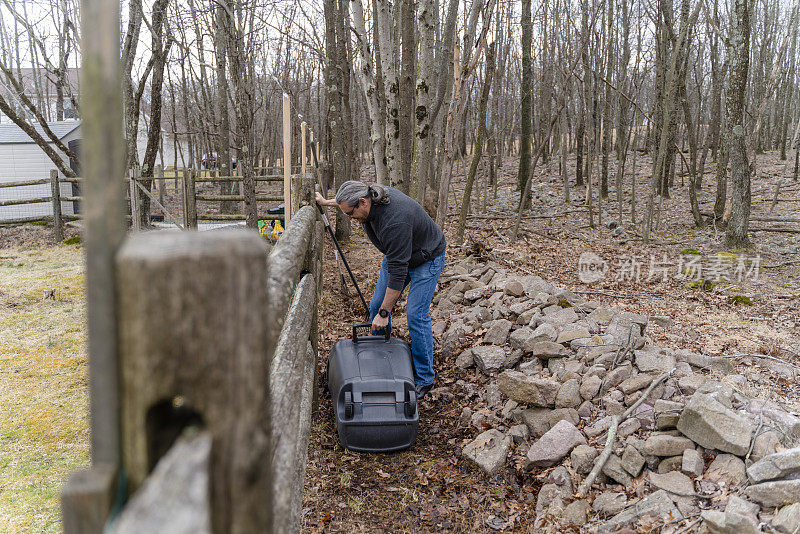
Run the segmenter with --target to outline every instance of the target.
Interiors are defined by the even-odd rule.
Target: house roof
[[[55,97],[57,92],[57,80],[55,75],[42,68],[22,68],[14,71],[15,76],[22,86],[25,94],[30,97],[34,98],[40,95],[46,97]],[[77,68],[68,68],[66,72],[66,83],[71,88],[72,92],[77,94],[80,70]],[[11,83],[4,77],[0,77],[0,87],[10,96],[16,93]]]
[[[26,144],[35,142],[24,131],[15,124],[0,124],[0,144]],[[49,122],[48,126],[58,139],[62,139],[81,125],[81,120],[67,120],[63,121],[57,121]],[[33,124],[36,131],[46,139],[48,139],[42,128],[37,122]]]

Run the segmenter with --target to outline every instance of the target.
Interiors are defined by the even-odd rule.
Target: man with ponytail
[[[405,287],[409,288],[406,308],[417,394],[420,399],[431,389],[434,380],[433,361],[433,340],[429,310],[438,279],[444,267],[446,240],[441,230],[418,203],[397,189],[376,184],[369,186],[358,181],[347,181],[340,186],[334,200],[327,200],[318,192],[315,199],[320,206],[338,206],[348,217],[360,223],[370,240],[384,255],[378,279],[370,305],[370,315],[373,331],[378,334],[388,325],[391,312]]]

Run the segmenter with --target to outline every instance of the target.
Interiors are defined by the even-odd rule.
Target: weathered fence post
[[[181,180],[181,185],[180,189],[183,220],[183,226],[187,229],[191,228],[188,205],[188,197],[187,193],[189,168],[184,168],[180,174]],[[176,174],[177,176],[177,169]]]
[[[284,178],[284,212],[286,226],[288,225],[293,214],[290,201],[291,193],[291,132],[290,103],[289,96],[284,92],[283,99],[283,156]]]
[[[138,179],[138,175],[137,171],[131,170],[129,174],[129,193],[130,201],[131,223],[131,227],[134,232],[139,232],[141,228],[140,210],[138,201],[139,197],[136,184]]]
[[[189,228],[198,228],[198,219],[196,197],[196,186],[195,182],[196,172],[193,168],[187,175],[186,187],[187,209],[189,216]]]
[[[315,202],[314,197],[315,187],[314,177],[310,174],[303,174],[301,175],[293,175],[291,182],[291,212],[296,214],[301,206],[310,205],[314,205]]]
[[[185,426],[203,426],[212,436],[210,475],[210,508],[213,533],[269,532],[271,523],[269,377],[273,343],[267,286],[268,272],[266,243],[254,232],[225,230],[217,232],[143,233],[133,236],[123,245],[116,259],[120,346],[120,380],[122,443],[122,459],[128,476],[130,492],[136,490]]]
[[[58,170],[52,169],[50,173],[52,197],[53,220],[55,237],[56,241],[63,241],[63,224],[61,211],[60,188],[58,173]]]
[[[64,534],[100,534],[113,500],[120,457],[117,350],[118,344],[113,259],[125,234],[124,179],[124,154],[119,47],[119,3],[102,0],[83,0],[81,12],[82,38],[81,108],[84,145],[82,156],[86,256],[86,285],[88,344],[89,395],[91,407],[91,467],[71,474],[61,493]]]
[[[159,201],[162,206],[164,206],[164,197],[166,182],[164,178],[164,170],[162,165],[158,164],[155,169],[156,171],[155,175],[157,179],[159,192]]]
[[[301,122],[301,174],[304,175],[306,174],[306,133],[307,125],[305,121]]]

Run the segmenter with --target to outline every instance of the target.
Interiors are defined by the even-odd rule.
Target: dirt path
[[[448,264],[479,247],[487,257],[519,273],[535,273],[554,283],[581,293],[587,298],[628,311],[672,318],[675,325],[651,331],[654,343],[672,347],[688,347],[713,355],[764,354],[798,363],[800,313],[798,285],[800,257],[800,234],[756,232],[754,248],[748,251],[726,251],[719,231],[692,229],[687,197],[677,177],[672,199],[663,201],[661,223],[650,246],[645,246],[629,226],[615,232],[606,225],[591,229],[582,199],[572,190],[573,201],[565,210],[556,161],[538,173],[533,190],[534,213],[543,218],[525,220],[520,241],[509,241],[517,195],[513,188],[517,161],[507,159],[501,175],[499,200],[490,201],[486,215],[468,220],[468,242],[461,248],[454,243],[455,209],[452,205],[448,231]],[[389,455],[359,454],[344,451],[338,443],[329,397],[323,397],[313,425],[302,515],[304,532],[533,531],[537,492],[548,476],[544,470],[525,471],[517,465],[490,479],[460,456],[460,448],[481,431],[459,417],[463,408],[486,409],[481,394],[488,378],[474,370],[462,371],[454,366],[454,356],[443,360],[437,338],[434,358],[439,392],[421,404],[419,440],[410,450]],[[335,340],[347,336],[349,325],[361,319],[359,299],[342,297],[331,247],[326,246],[325,284],[321,304],[321,366]],[[744,252],[749,258],[759,254],[761,264],[758,279],[716,280],[693,287],[690,279],[679,280],[676,263],[687,249],[695,249],[704,261],[729,257],[717,253]],[[769,360],[736,358],[737,372],[747,376],[748,395],[780,401],[788,411],[800,411],[800,391],[795,383],[778,380]],[[345,249],[367,298],[371,296],[381,256],[359,231]],[[783,168],[773,153],[759,158],[759,172],[753,183],[755,215],[769,215],[768,208]],[[601,280],[587,285],[578,278],[578,258],[585,252],[592,252],[606,261],[609,273]],[[800,196],[797,191],[788,191],[772,215],[797,216]],[[700,199],[706,212],[713,206],[713,174],[708,174]],[[649,160],[639,157],[636,191],[646,191]],[[615,219],[616,202],[612,179],[610,200],[603,200],[603,224]],[[647,276],[651,263],[665,259],[670,266],[669,276]],[[624,276],[626,265],[640,261],[640,276]],[[752,299],[752,305],[736,304],[732,298],[738,295]],[[448,313],[433,311],[434,322],[447,319]],[[406,330],[402,321],[394,320],[401,337]],[[776,223],[754,222],[751,226],[766,227]],[[639,218],[645,200],[637,199]],[[455,184],[456,195],[460,200],[460,183]]]

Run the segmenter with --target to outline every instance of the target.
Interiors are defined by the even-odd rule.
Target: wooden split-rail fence
[[[317,305],[322,279],[323,224],[313,199],[315,178],[307,174],[301,178],[302,192],[296,195],[295,213],[282,236],[268,253],[266,241],[254,232],[236,229],[213,232],[148,232],[128,235],[115,256],[116,324],[118,335],[119,429],[107,428],[103,432],[119,432],[120,465],[96,464],[71,476],[61,495],[65,534],[101,532],[108,522],[115,532],[294,532],[298,530],[311,417],[316,403]],[[133,496],[122,508],[123,495]]]
[[[267,242],[251,229],[227,229],[210,232],[126,232],[121,84],[119,62],[119,2],[91,1],[83,3],[82,77],[84,229],[85,233],[91,454],[91,467],[72,473],[61,492],[64,534],[137,533],[245,534],[298,531],[311,415],[316,404],[317,318],[322,269],[323,224],[313,199],[314,178],[301,174],[293,195],[288,194],[291,178],[285,170],[284,198],[291,197],[286,230],[270,251]]]

